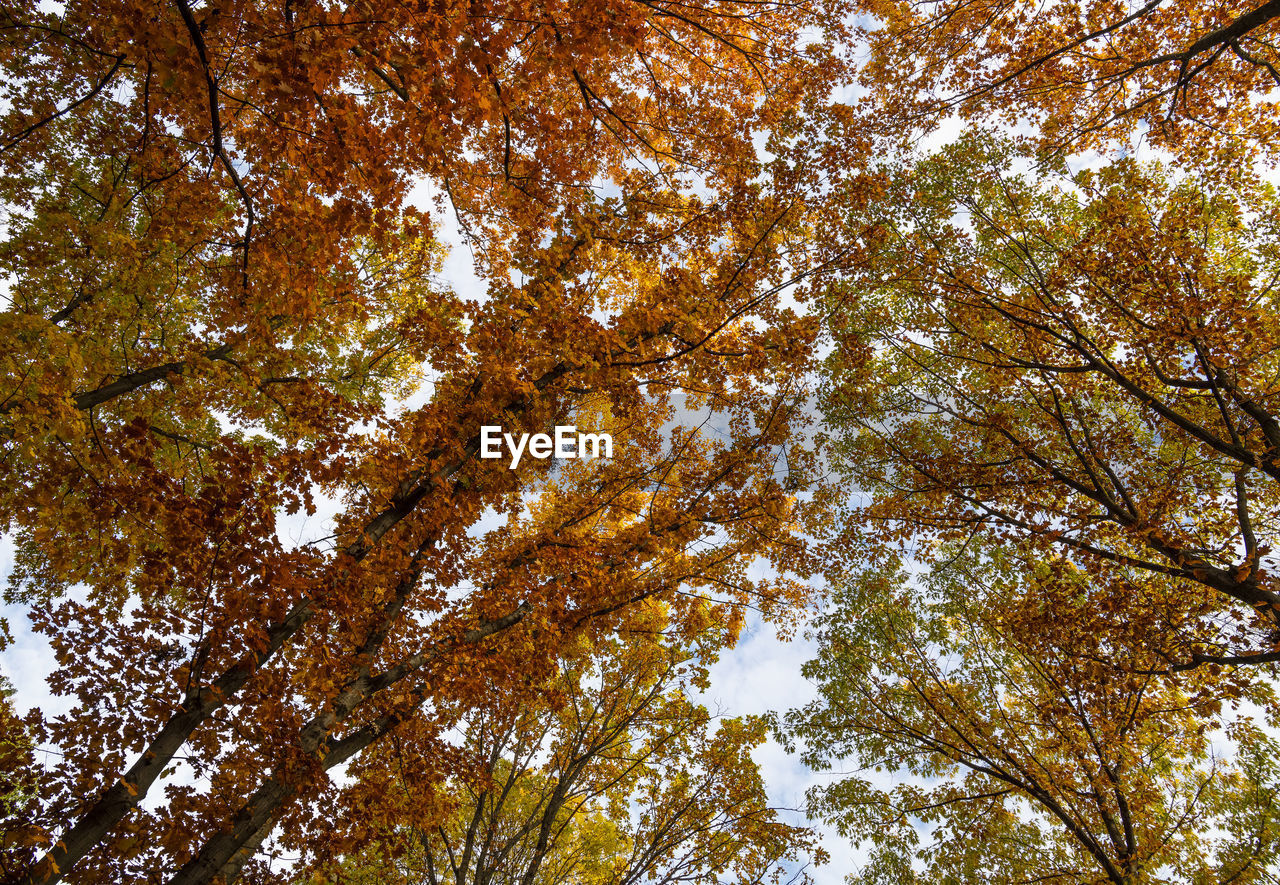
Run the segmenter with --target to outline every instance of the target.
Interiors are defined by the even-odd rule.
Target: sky
[[[736,647],[722,655],[721,660],[711,668],[709,689],[703,702],[712,710],[721,709],[728,715],[766,714],[801,707],[816,696],[815,688],[799,673],[803,664],[817,653],[815,645],[801,633],[788,640],[781,639],[775,629],[755,618]],[[817,885],[838,885],[865,860],[865,854],[829,827],[807,819],[803,813],[806,791],[811,787],[824,785],[839,777],[840,771],[815,772],[803,765],[797,756],[789,755],[777,741],[771,738],[753,754],[775,808],[788,809],[783,815],[788,821],[813,827],[821,833],[823,847],[831,854],[828,863],[810,870]]]

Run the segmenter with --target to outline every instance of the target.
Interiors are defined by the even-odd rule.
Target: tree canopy
[[[768,718],[707,711],[708,672],[756,618],[790,633],[812,618],[814,703],[773,717],[774,733],[817,768],[849,757],[914,779],[897,789],[857,776],[813,792],[810,814],[871,845],[865,881],[1276,881],[1274,666],[1280,662],[1280,591],[1273,576],[1280,511],[1280,213],[1272,178],[1280,3],[780,0],[526,2],[253,0],[74,1],[0,6],[0,522],[15,551],[5,605],[52,650],[44,685],[64,709],[0,698],[0,883],[488,883],[799,882],[825,854],[814,831],[772,806],[753,753],[768,736]],[[485,433],[547,434],[564,425],[613,438],[611,457],[488,459]],[[304,515],[324,520],[323,538],[288,534]],[[475,284],[445,274],[461,258]]]
[[[851,754],[869,771],[909,772],[919,777],[886,790],[866,776],[845,776],[816,794],[816,809],[851,837],[875,842],[870,862],[858,882],[1161,882],[1266,882],[1280,855],[1280,810],[1276,806],[1275,737],[1255,725],[1229,721],[1213,676],[1202,668],[1176,681],[1126,667],[1134,650],[1118,644],[1105,648],[1108,658],[1090,658],[1076,645],[1057,646],[1040,636],[1028,640],[1008,608],[1051,585],[1088,586],[1088,576],[1048,565],[1027,570],[996,552],[983,556],[962,552],[915,583],[900,574],[867,572],[835,588],[836,608],[820,622],[822,651],[805,672],[820,685],[819,701],[791,715],[791,736],[804,740],[810,762],[825,766]],[[1230,730],[1235,754],[1224,759],[1212,732]],[[1254,686],[1256,703],[1274,705],[1270,686]]]

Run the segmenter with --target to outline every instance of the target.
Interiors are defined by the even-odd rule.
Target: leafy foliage
[[[247,0],[73,2],[0,8],[0,275],[0,523],[19,551],[6,601],[24,608],[58,660],[48,682],[69,712],[0,710],[3,883],[397,881],[511,882],[763,881],[781,875],[812,835],[775,819],[749,754],[765,734],[759,719],[710,721],[691,693],[708,663],[737,640],[748,607],[793,627],[821,573],[832,587],[813,676],[823,697],[789,725],[815,765],[850,753],[924,780],[886,792],[854,778],[821,793],[818,810],[875,845],[870,879],[1261,880],[1276,861],[1274,741],[1233,704],[1275,709],[1267,679],[1280,655],[1274,535],[1280,522],[1280,369],[1276,357],[1280,203],[1252,167],[1274,162],[1277,0],[1245,3],[806,2]],[[568,423],[614,435],[614,460],[506,463],[478,458],[482,426],[534,434]],[[833,477],[800,410],[822,353]],[[443,278],[448,215],[469,251],[479,287],[458,292]],[[324,539],[286,539],[284,525],[335,504]],[[916,138],[941,134],[956,114],[969,131],[931,156],[914,153]],[[1167,150],[1166,167],[1126,156],[1135,141]],[[1023,131],[1009,142],[982,129],[1012,122]]]
[[[820,621],[821,654],[805,670],[820,687],[820,700],[788,716],[789,736],[804,741],[807,761],[824,767],[851,755],[869,772],[908,772],[916,777],[889,788],[876,774],[848,777],[815,791],[815,809],[853,839],[874,841],[873,861],[862,871],[862,882],[1020,882],[1040,880],[1075,882],[1267,882],[1280,854],[1280,818],[1274,803],[1276,739],[1249,721],[1226,716],[1213,676],[1201,669],[1172,680],[1155,674],[1135,675],[1123,647],[1110,648],[1110,660],[1083,659],[1076,647],[1053,645],[1042,636],[1024,638],[1013,611],[1046,582],[1085,584],[1084,574],[1032,572],[992,551],[990,556],[963,552],[910,583],[892,571],[859,573],[837,587],[834,610]],[[1236,758],[1222,758],[1221,731],[1230,730]],[[1274,705],[1269,687],[1255,687],[1252,701]]]
[[[791,492],[774,464],[791,437],[788,411],[818,326],[779,298],[820,270],[797,246],[803,195],[785,167],[757,159],[754,135],[822,100],[833,65],[820,7],[785,4],[499,4],[125,3],[3,10],[4,111],[0,187],[9,236],[0,257],[12,285],[1,325],[2,519],[21,549],[10,598],[25,603],[59,659],[49,686],[73,702],[66,716],[29,715],[31,738],[59,755],[19,823],[35,835],[6,861],[13,881],[234,881],[275,828],[298,835],[307,858],[362,824],[326,818],[334,771],[396,735],[449,758],[449,733],[473,709],[536,707],[568,651],[624,631],[667,631],[709,656],[736,637],[744,602],[786,618],[808,591],[791,577],[810,568],[790,521]],[[532,433],[573,421],[613,431],[625,456],[563,468],[530,460],[518,472],[477,457],[482,425]],[[442,253],[433,216],[409,200],[420,185],[456,215],[486,291],[460,294],[437,279]],[[680,391],[715,407],[730,423],[726,437],[661,434]],[[319,492],[342,502],[330,538],[298,546],[281,538],[280,517],[314,512]],[[779,578],[751,578],[752,558],[772,560]],[[420,389],[420,407],[388,408]]]
[[[1280,84],[1280,64],[1275,43],[1280,6],[1272,0],[1207,4],[1166,2],[1118,3],[1109,0],[1045,5],[1014,0],[927,0],[923,2],[888,1],[859,3],[868,21],[858,33],[868,56],[859,77],[866,90],[859,112],[887,138],[898,141],[905,132],[931,131],[953,113],[971,121],[998,121],[1034,130],[1040,147],[1065,154],[1088,148],[1110,153],[1134,136],[1200,164],[1226,170],[1244,154],[1273,162],[1277,109],[1267,94]]]
[[[847,432],[845,458],[853,478],[874,500],[857,514],[899,540],[959,542],[978,534],[1014,539],[1025,557],[1045,562],[1061,555],[1091,575],[1089,617],[1078,633],[1125,631],[1167,666],[1273,660],[1273,635],[1280,620],[1272,552],[1280,504],[1277,464],[1276,309],[1277,207],[1271,187],[1242,175],[1229,190],[1193,180],[1170,182],[1159,168],[1124,162],[1054,180],[1014,174],[1009,147],[975,137],[917,165],[888,172],[887,197],[853,211],[849,223],[866,237],[869,258],[832,294],[842,346],[831,362],[830,415]],[[1036,630],[1074,629],[1047,619]]]
[[[973,132],[932,156],[867,172],[876,188],[849,189],[842,202],[844,235],[859,252],[828,292],[835,343],[824,398],[839,466],[852,489],[840,521],[814,524],[830,534],[826,560],[833,604],[819,622],[820,654],[805,672],[819,684],[820,700],[789,716],[784,732],[814,765],[830,766],[848,755],[864,768],[911,776],[896,786],[858,775],[814,792],[813,810],[874,847],[862,877],[875,881],[1272,882],[1276,857],[1273,672],[1278,650],[1273,548],[1277,522],[1275,344],[1276,204],[1273,188],[1240,170],[1229,179],[1181,175],[1123,158],[1073,175],[1014,143]]]
[[[706,676],[673,650],[643,639],[597,651],[594,662],[569,668],[556,677],[553,711],[475,711],[462,725],[461,751],[475,762],[470,772],[444,782],[420,774],[429,761],[399,739],[366,764],[387,782],[381,790],[361,790],[351,797],[350,812],[386,820],[390,831],[372,844],[384,846],[373,852],[366,848],[332,861],[333,872],[313,875],[312,881],[456,883],[462,885],[507,882],[546,885],[569,882],[602,885],[653,882],[777,881],[806,848],[813,851],[812,833],[777,821],[749,755],[765,734],[761,720],[722,719],[713,726],[706,710],[692,701],[688,692]],[[414,817],[418,793],[427,792],[440,809],[434,818]],[[385,818],[373,810],[384,805]]]

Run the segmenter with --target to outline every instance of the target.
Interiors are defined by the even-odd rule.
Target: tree
[[[13,692],[12,683],[0,673],[0,809],[7,818],[16,815],[39,789],[39,778],[30,734],[14,711],[10,702]],[[6,843],[26,844],[39,835],[23,827],[6,833]],[[5,843],[0,853],[0,863],[6,868],[10,865],[8,856],[13,846]],[[1,626],[7,635],[7,624]]]
[[[1171,181],[1161,168],[1125,161],[1071,176],[1062,171],[1043,179],[1010,171],[1017,157],[1008,146],[975,137],[912,166],[890,170],[882,197],[852,207],[848,221],[867,257],[831,295],[838,347],[828,399],[852,480],[871,497],[850,510],[929,560],[933,544],[1004,538],[1031,560],[1065,559],[1090,574],[1089,599],[1131,641],[1143,640],[1166,669],[1276,662],[1280,604],[1272,554],[1280,504],[1280,397],[1276,379],[1277,204],[1271,187],[1242,174],[1230,182]],[[1069,626],[1046,617],[1028,630],[1065,630]]]
[[[10,233],[0,258],[13,284],[3,322],[4,521],[22,550],[14,589],[60,657],[51,687],[78,700],[64,718],[27,717],[34,739],[62,754],[19,822],[41,831],[41,850],[13,856],[8,881],[232,881],[276,825],[309,836],[329,772],[405,728],[444,753],[446,732],[470,704],[532,702],[566,646],[627,629],[646,600],[666,600],[674,632],[735,636],[734,605],[748,600],[780,616],[804,594],[798,583],[748,579],[747,562],[763,555],[783,574],[808,567],[789,521],[790,495],[774,464],[790,436],[785,403],[817,329],[777,297],[821,270],[792,246],[803,231],[802,198],[783,163],[767,169],[751,145],[755,132],[821,101],[835,62],[821,42],[805,47],[824,9],[786,4],[443,4],[418,10],[392,3],[68,4],[62,11],[5,10],[1,58],[7,78],[0,183]],[[482,425],[534,432],[574,421],[613,431],[625,457],[566,466],[528,460],[519,472],[477,457]],[[429,216],[404,202],[411,186],[430,181],[466,229],[488,289],[477,302],[432,279],[440,252]],[[729,439],[660,439],[671,391],[687,390],[734,418]],[[297,547],[278,538],[278,515],[312,509],[318,490],[343,500],[331,540]],[[427,403],[392,415],[383,407],[427,376]],[[495,513],[507,524],[486,534],[479,520]],[[164,783],[180,764],[195,784]]]
[[[1028,637],[1017,623],[1019,609],[1044,604],[1046,594],[1087,596],[1090,576],[1059,561],[1032,568],[1006,557],[999,546],[964,550],[955,545],[948,560],[910,579],[890,569],[853,574],[833,588],[833,608],[819,620],[820,653],[804,670],[819,686],[819,699],[786,717],[787,736],[803,742],[807,762],[825,768],[851,756],[857,772],[811,792],[812,808],[851,838],[872,843],[871,859],[859,882],[1110,882],[1122,885],[1151,882],[1272,882],[1280,850],[1275,738],[1246,717],[1224,711],[1225,695],[1215,676],[1202,669],[1175,677],[1138,673],[1146,652],[1103,639],[1094,642],[1107,656],[1093,659],[1042,635]],[[1251,699],[1275,709],[1270,686],[1254,685]],[[914,776],[888,788],[872,771]]]
[[[554,885],[560,883],[719,882],[727,875],[742,883],[770,881],[812,846],[812,832],[780,823],[770,808],[750,752],[765,737],[762,720],[723,719],[713,728],[708,714],[688,694],[706,675],[675,650],[642,636],[610,644],[601,657],[565,667],[555,681],[554,710],[474,711],[462,725],[461,750],[477,762],[473,771],[442,786],[436,778],[421,777],[421,766],[431,765],[400,738],[364,764],[377,767],[386,786],[378,791],[360,789],[350,808],[387,824],[367,845],[333,860],[324,881],[486,885],[497,882]],[[435,818],[418,816],[424,804],[438,808]]]
[[[866,121],[890,136],[933,129],[954,112],[971,121],[994,120],[1035,129],[1043,146],[1069,153],[1086,147],[1110,152],[1134,134],[1200,163],[1232,163],[1244,153],[1272,159],[1276,120],[1274,103],[1265,96],[1280,83],[1276,41],[1280,4],[1272,0],[1246,0],[1208,5],[1154,0],[1134,4],[1099,2],[1045,5],[1015,0],[968,1],[861,3],[869,22],[856,35],[867,45],[867,62],[860,72]]]

